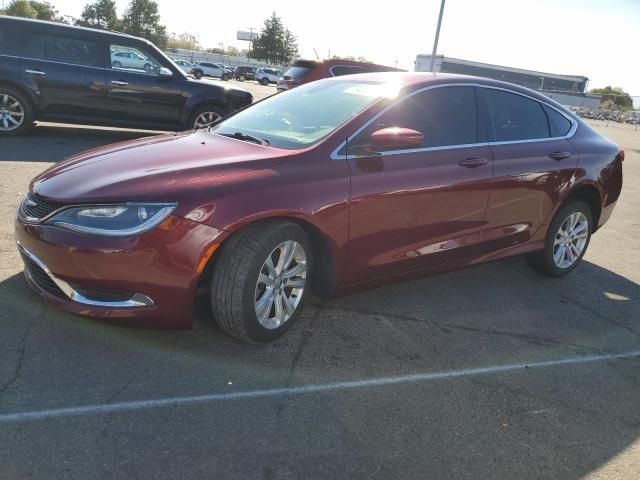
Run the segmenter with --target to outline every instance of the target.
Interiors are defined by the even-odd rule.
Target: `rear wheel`
[[[260,81],[259,83],[264,86],[268,85],[269,83],[269,82],[268,78],[264,77],[265,78],[260,79]]]
[[[257,225],[250,225],[230,238],[223,246],[212,271],[211,301],[214,318],[224,332],[241,340],[254,343],[273,341],[285,333],[300,312],[308,287],[312,266],[312,254],[310,242],[302,227],[290,222],[270,222]]]
[[[203,77],[203,72],[200,70],[195,70],[194,69],[193,74],[195,77],[195,78],[200,79]]]
[[[0,137],[18,135],[27,131],[32,125],[34,118],[32,106],[23,95],[18,91],[8,87],[0,86]]]
[[[529,266],[538,272],[551,276],[558,277],[565,275],[577,266],[586,252],[590,239],[593,226],[593,220],[591,210],[585,202],[578,200],[573,200],[562,207],[556,214],[549,227],[545,241],[545,249],[526,258]]]
[[[115,68],[121,68],[122,66],[121,62],[117,61],[113,61],[115,62],[112,62],[112,67]]]
[[[246,76],[244,74],[240,74],[237,78],[237,80],[244,82],[246,80]]]

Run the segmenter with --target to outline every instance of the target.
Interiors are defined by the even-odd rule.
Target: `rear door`
[[[108,110],[111,123],[121,126],[133,126],[144,128],[173,129],[177,128],[180,114],[186,100],[182,93],[182,83],[183,77],[177,72],[170,78],[160,77],[159,72],[160,68],[170,66],[164,64],[163,59],[156,55],[151,50],[138,45],[131,45],[124,42],[110,42],[109,49],[112,63],[106,74],[108,93]],[[137,62],[130,61],[129,66],[116,62],[119,54],[124,52],[134,56]]]
[[[102,120],[106,115],[105,69],[103,67],[102,44],[100,39],[79,30],[67,29],[39,29],[35,28],[23,37],[20,71],[21,80],[39,97],[39,118],[62,120],[67,118],[74,121],[85,119],[89,121]]]
[[[566,137],[572,129],[572,122],[557,110],[534,99],[511,91],[486,87],[479,89],[484,100],[486,122],[491,141],[490,146],[494,161],[494,179],[487,210],[486,226],[483,231],[483,237],[490,250],[506,247],[524,242],[530,239],[540,227],[547,223],[555,205],[570,183],[577,167],[577,152]]]

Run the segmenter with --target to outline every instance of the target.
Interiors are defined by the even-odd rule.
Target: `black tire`
[[[588,248],[593,228],[593,219],[591,210],[588,204],[580,200],[570,200],[558,210],[549,226],[545,239],[545,246],[544,250],[527,256],[526,260],[529,266],[535,271],[539,273],[554,277],[560,277],[565,275],[572,271],[581,261]],[[570,215],[577,212],[583,213],[588,222],[586,242],[582,251],[575,262],[571,265],[565,268],[559,267],[554,260],[554,243],[560,228]]]
[[[32,105],[25,95],[19,91],[11,87],[0,85],[0,109],[2,106],[4,95],[7,95],[17,101],[19,105],[18,107],[14,107],[14,111],[21,111],[22,115],[22,123],[17,128],[9,130],[4,130],[4,119],[0,116],[0,138],[4,136],[14,136],[24,134],[33,126],[34,116],[34,110]],[[9,120],[6,125],[10,125]]]
[[[264,77],[265,78],[260,79],[259,83],[264,86],[266,86],[270,83],[269,82],[268,78]]]
[[[193,74],[197,79],[201,79],[204,75],[202,70],[193,70]]]
[[[229,74],[223,74],[221,78],[224,81],[228,81],[230,78]]]
[[[246,80],[246,76],[243,74],[241,74],[237,77],[237,81],[238,80],[242,82],[244,82]]]
[[[219,107],[212,105],[207,104],[197,108],[190,114],[189,119],[187,125],[187,129],[192,129],[201,128],[203,127],[196,127],[195,123],[197,118],[202,114],[206,112],[212,112],[219,116],[220,118],[224,117],[224,113]]]
[[[121,62],[117,61],[113,61],[115,62],[112,62],[112,67],[115,68],[121,68],[122,66]]]
[[[291,326],[302,309],[304,301],[308,294],[313,265],[313,260],[310,240],[303,229],[295,223],[284,221],[271,221],[248,226],[231,237],[216,254],[216,259],[212,273],[211,292],[211,304],[214,318],[221,329],[226,333],[245,342],[254,343],[270,342],[282,336]],[[256,310],[256,291],[259,274],[265,261],[277,247],[288,240],[296,241],[303,247],[307,261],[306,282],[297,307],[288,319],[278,327],[272,329],[266,328],[258,321]]]

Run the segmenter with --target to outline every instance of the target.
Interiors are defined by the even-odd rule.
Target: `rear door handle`
[[[40,71],[41,70],[36,70],[26,69],[25,72],[33,75],[42,76],[46,75],[46,72]]]
[[[487,164],[488,162],[487,158],[481,157],[472,157],[461,160],[459,163],[459,165],[469,168],[474,168],[483,165]]]
[[[572,155],[568,152],[564,152],[557,151],[550,153],[549,156],[551,159],[558,160],[562,160],[570,157]]]
[[[114,85],[120,86],[124,86],[128,85],[128,82],[112,80],[110,83]]]

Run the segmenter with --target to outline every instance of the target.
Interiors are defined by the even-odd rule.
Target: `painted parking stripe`
[[[308,394],[417,382],[425,382],[483,375],[487,375],[528,369],[570,365],[575,365],[613,360],[640,358],[640,350],[613,354],[572,357],[546,361],[501,365],[485,367],[387,377],[290,387],[208,394],[195,396],[184,396],[145,400],[86,405],[71,407],[0,414],[0,423],[17,423],[64,417],[105,414],[202,403]]]

